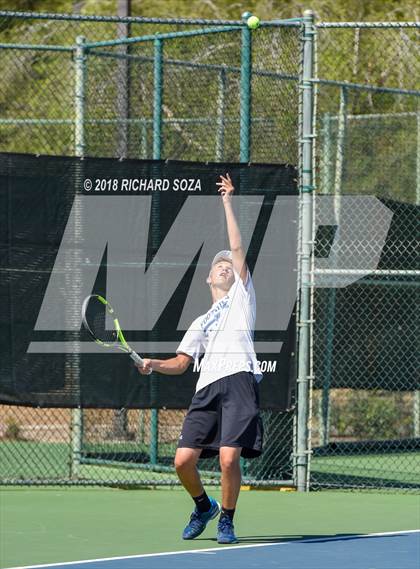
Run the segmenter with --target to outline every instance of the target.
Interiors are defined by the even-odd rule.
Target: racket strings
[[[115,329],[107,329],[107,316],[105,311],[95,314],[92,324],[93,326],[93,332],[96,337],[100,340],[106,343],[115,343],[117,340],[117,333]]]
[[[95,298],[91,298],[87,307],[85,315],[85,321],[91,334],[98,340],[107,344],[115,344],[118,340],[118,336],[117,332],[113,326],[112,320],[108,314],[106,308],[100,301]]]

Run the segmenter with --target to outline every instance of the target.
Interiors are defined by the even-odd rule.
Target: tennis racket
[[[112,348],[120,350],[127,353],[136,363],[143,367],[144,363],[143,359],[131,348],[125,339],[117,317],[112,307],[106,299],[99,295],[89,295],[84,301],[82,307],[82,318],[83,324],[94,341],[98,344],[106,348]],[[113,322],[113,328],[107,328],[107,324],[111,319]]]

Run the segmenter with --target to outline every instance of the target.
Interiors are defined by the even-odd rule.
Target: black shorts
[[[236,447],[242,447],[241,456],[248,458],[258,457],[262,451],[263,429],[258,407],[259,403],[259,385],[251,372],[240,372],[222,378],[206,386],[195,393],[184,421],[177,448],[203,448],[200,458],[206,458],[217,455],[221,446]]]

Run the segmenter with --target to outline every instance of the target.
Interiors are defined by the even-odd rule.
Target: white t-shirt
[[[223,377],[242,371],[253,372],[258,382],[263,378],[254,350],[253,341],[256,313],[256,305],[255,292],[250,274],[248,273],[245,285],[238,274],[234,270],[235,282],[224,297],[214,303],[208,311],[194,320],[184,336],[176,352],[186,354],[194,358],[194,367],[196,371],[200,370],[200,375],[196,387],[197,391]],[[203,353],[203,359],[198,360]]]

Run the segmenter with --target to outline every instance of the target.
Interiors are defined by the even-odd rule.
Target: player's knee
[[[220,466],[222,470],[223,471],[228,472],[226,471],[231,471],[237,468],[238,468],[239,462],[239,457],[235,455],[231,454],[227,454],[229,455],[221,455],[220,458]]]
[[[174,461],[174,466],[177,472],[178,472],[183,469],[185,464],[185,460],[183,458],[175,456]]]
[[[174,464],[175,468],[177,472],[181,472],[189,469],[193,466],[194,462],[194,458],[190,456],[186,455],[181,455],[177,454],[175,455]]]

